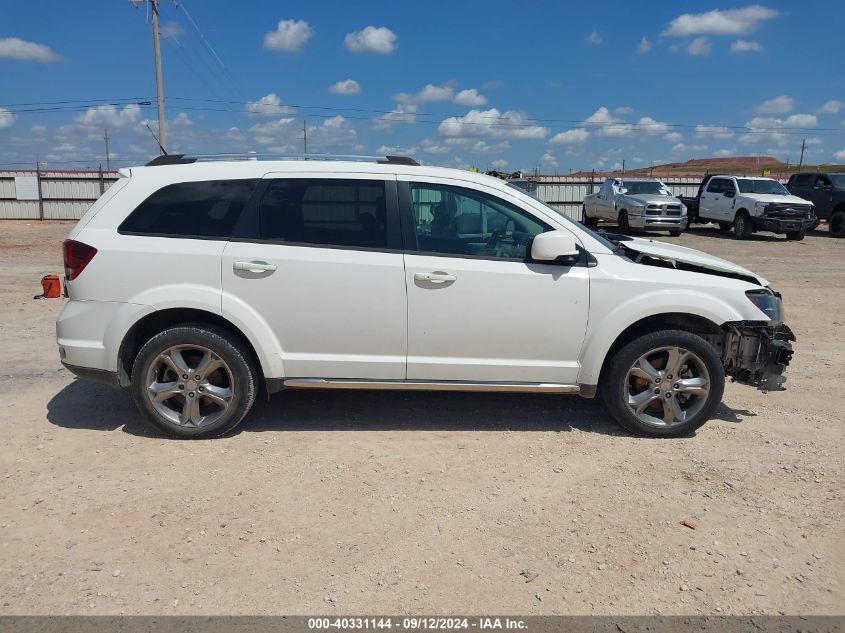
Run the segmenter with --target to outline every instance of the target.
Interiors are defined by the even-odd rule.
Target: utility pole
[[[303,136],[304,154],[307,154],[308,150],[307,149],[307,123],[304,119],[303,122]]]
[[[162,75],[159,30],[158,0],[149,0],[152,10],[152,24],[155,65],[157,98],[158,123],[159,127],[159,143],[162,154],[166,153],[164,148],[166,147],[165,112],[164,107],[163,79]]]
[[[803,139],[802,142],[800,157],[798,171],[801,172],[802,170],[803,163],[803,159],[805,148],[806,139]]]
[[[110,159],[109,144],[109,139],[108,128],[105,128],[104,134],[106,162],[107,166],[107,171],[111,171]]]
[[[622,164],[622,173],[624,176],[625,172],[625,166],[626,162],[625,159],[623,159]]]

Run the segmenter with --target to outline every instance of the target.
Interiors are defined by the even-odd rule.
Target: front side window
[[[552,228],[520,208],[493,196],[465,188],[422,183],[411,183],[410,188],[414,225],[419,251],[464,256],[475,256],[524,260],[528,258],[531,240],[537,235]]]
[[[328,246],[373,248],[385,248],[387,244],[385,189],[384,182],[379,180],[279,179],[271,182],[261,199],[259,207],[259,230],[261,239],[289,243]]]
[[[123,222],[118,229],[120,233],[131,234],[228,239],[239,216],[259,181],[251,178],[250,180],[222,180],[179,183],[166,186],[155,192],[137,207]]]
[[[713,178],[709,183],[706,190],[712,193],[723,193],[727,190],[725,186],[726,182],[725,179],[717,178]]]

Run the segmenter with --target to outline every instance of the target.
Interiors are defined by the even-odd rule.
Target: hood
[[[728,261],[691,248],[640,238],[633,238],[621,242],[624,248],[642,255],[655,258],[672,263],[679,269],[705,273],[711,272],[723,276],[730,277],[767,287],[770,283],[764,278],[747,269]],[[638,262],[642,258],[636,258]]]
[[[793,195],[766,194],[744,193],[739,193],[738,196],[744,198],[750,199],[756,202],[787,204],[792,204],[806,206],[812,206],[812,202]]]
[[[648,204],[682,204],[677,197],[654,194],[624,194],[624,198],[630,199]]]

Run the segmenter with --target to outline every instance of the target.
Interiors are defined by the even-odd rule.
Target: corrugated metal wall
[[[0,219],[79,219],[97,198],[119,178],[116,172],[66,171],[46,171],[22,170],[20,171],[0,171]],[[36,177],[38,181],[38,193],[40,200],[19,200],[15,182],[15,177]]]
[[[0,219],[79,219],[102,192],[118,179],[117,172],[45,171],[37,172],[31,171],[0,171]],[[563,214],[575,220],[581,220],[582,201],[585,195],[599,188],[604,178],[596,176],[595,180],[582,176],[538,175],[518,182]],[[15,176],[37,176],[39,180],[41,200],[18,200],[15,185]],[[674,178],[663,179],[677,195],[694,196],[700,183],[700,178]]]

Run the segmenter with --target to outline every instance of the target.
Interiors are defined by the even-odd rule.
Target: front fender
[[[704,318],[718,326],[727,321],[740,320],[744,318],[736,309],[726,302],[712,295],[688,289],[660,289],[637,295],[612,306],[608,305],[602,306],[600,302],[591,302],[591,313],[583,347],[579,383],[585,385],[596,385],[605,359],[609,350],[621,333],[642,320],[664,314],[686,314]],[[614,299],[609,296],[608,303]]]

